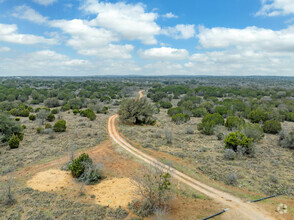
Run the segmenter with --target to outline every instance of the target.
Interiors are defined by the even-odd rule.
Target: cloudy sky
[[[132,0],[118,1],[110,0],[106,1],[90,0],[0,0],[0,76],[48,75],[52,76],[125,75],[279,75],[294,76],[294,0],[146,0],[138,1]]]

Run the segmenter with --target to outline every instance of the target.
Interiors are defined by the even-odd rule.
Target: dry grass
[[[18,149],[11,150],[7,147],[0,147],[0,175],[3,175],[21,167],[29,165],[40,161],[46,158],[55,157],[59,157],[69,153],[69,146],[74,146],[76,150],[88,148],[98,145],[102,141],[106,140],[107,132],[106,128],[108,115],[101,114],[97,115],[97,119],[95,121],[91,121],[87,118],[75,115],[71,112],[61,112],[60,115],[62,119],[66,120],[67,124],[66,132],[47,134],[36,134],[36,128],[43,126],[37,121],[31,121],[26,118],[21,118],[21,123],[27,126],[24,132],[24,139]],[[56,114],[56,120],[50,123],[53,126],[58,119]]]
[[[187,124],[177,125],[172,123],[170,117],[167,117],[166,110],[162,110],[157,116],[158,121],[156,126],[136,126],[136,127],[121,125],[121,130],[124,135],[131,140],[138,143],[146,148],[151,148],[157,151],[165,152],[180,158],[195,168],[194,172],[200,171],[212,179],[218,181],[222,181],[228,184],[228,178],[235,173],[237,177],[237,187],[249,190],[255,192],[262,192],[266,194],[273,194],[286,191],[294,195],[294,161],[293,150],[281,148],[278,143],[278,135],[266,135],[256,146],[256,158],[239,157],[234,160],[228,160],[224,159],[224,143],[215,136],[207,136],[200,133],[197,129],[197,125],[202,120],[199,118],[192,118]],[[172,132],[172,144],[168,144],[165,135],[167,129]],[[283,126],[289,129],[294,127],[294,123],[285,122]],[[194,130],[194,134],[189,134],[192,127]],[[189,132],[186,131],[189,127]]]

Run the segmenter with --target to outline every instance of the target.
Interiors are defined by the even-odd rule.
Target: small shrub
[[[251,138],[254,140],[252,141],[257,141],[261,140],[264,136],[264,134],[263,130],[260,126],[259,124],[246,123],[240,128],[241,132],[245,134],[247,138]]]
[[[21,125],[21,127],[23,130],[26,129],[26,125]]]
[[[61,107],[61,111],[65,111],[63,112],[70,110],[70,105],[69,104],[65,104],[65,105]]]
[[[223,116],[227,114],[228,109],[224,106],[216,106],[214,110],[214,113],[218,113]]]
[[[66,121],[64,120],[59,120],[54,124],[53,129],[55,132],[62,132],[66,131]]]
[[[227,175],[226,182],[226,184],[235,186],[235,184],[236,186],[238,182],[238,178],[236,174],[237,173],[232,173],[232,174]]]
[[[24,110],[21,110],[19,115],[22,117],[29,117],[30,113],[31,112],[27,109],[22,109]]]
[[[47,128],[42,132],[45,134],[49,134],[49,135],[53,133],[53,132],[52,128]]]
[[[78,158],[74,159],[70,165],[69,166],[69,170],[70,170],[73,177],[78,178],[83,174],[88,164],[92,165],[93,163],[92,159],[90,158],[88,154],[82,153]]]
[[[39,128],[36,128],[36,132],[39,134],[42,134],[44,130],[45,129],[41,127],[37,127]]]
[[[32,114],[30,115],[29,116],[29,120],[34,121],[36,120],[36,115]]]
[[[281,127],[281,123],[279,121],[275,120],[269,120],[265,122],[263,126],[263,129],[265,133],[276,134],[280,132],[282,128]]]
[[[48,123],[45,124],[45,129],[53,128],[52,127],[52,125]]]
[[[9,113],[10,114],[14,116],[18,116],[19,113],[17,109],[15,108],[14,108],[10,110]]]
[[[225,123],[225,126],[230,130],[232,130],[234,128],[239,128],[240,126],[245,124],[245,120],[236,116],[232,116],[228,117]]]
[[[20,119],[21,118],[17,117],[16,116],[15,121],[20,121]]]
[[[81,116],[83,116],[88,118],[92,121],[96,119],[96,115],[93,110],[89,109],[85,109],[87,110],[81,111],[80,115],[81,113]]]
[[[171,118],[172,116],[178,114],[183,113],[183,109],[180,107],[173,107],[175,108],[170,108],[167,113]]]
[[[198,124],[198,130],[199,130],[204,134],[208,135],[212,135],[214,132],[214,127],[217,125],[224,125],[224,119],[219,113],[215,113],[213,114],[209,114],[205,115],[200,124]]]
[[[218,140],[223,140],[224,138],[224,133],[220,132],[216,135]]]
[[[197,108],[192,110],[192,115],[195,117],[202,117],[208,113],[206,109],[204,108]]]
[[[293,130],[292,132],[287,132],[283,130],[280,133],[280,140],[279,142],[281,146],[287,148],[294,149],[294,134]]]
[[[80,113],[81,112],[77,109],[74,109],[73,112],[74,115],[76,115]]]
[[[234,160],[236,157],[236,152],[234,150],[230,149],[225,149],[224,156],[225,159],[230,160]]]
[[[165,131],[165,137],[167,144],[172,144],[173,136],[172,131],[167,129]]]
[[[186,122],[190,120],[190,116],[186,114],[178,113],[180,114],[176,114],[172,116],[172,121],[176,123],[177,124],[185,123]]]
[[[160,103],[160,107],[167,109],[171,108],[172,106],[172,104],[170,102],[166,101],[167,102],[161,101]]]
[[[251,122],[254,123],[258,123],[262,121],[266,121],[267,119],[267,115],[264,111],[260,110],[255,110],[251,111],[248,115],[248,120],[249,118]]]
[[[53,122],[55,119],[55,118],[54,114],[50,113],[52,114],[49,114],[47,119],[49,122]]]
[[[194,134],[194,128],[192,127],[187,127],[185,131],[186,134]]]
[[[59,110],[57,109],[52,109],[51,112],[51,114],[55,114],[59,113]]]
[[[20,141],[19,137],[17,135],[13,134],[13,135],[9,140],[8,142],[10,149],[15,149],[19,147]]]
[[[227,149],[231,149],[235,151],[235,152],[237,151],[237,147],[240,146],[244,148],[247,154],[250,146],[249,145],[252,141],[252,139],[251,138],[247,138],[244,134],[238,131],[236,132],[232,132],[226,137],[224,141]]]

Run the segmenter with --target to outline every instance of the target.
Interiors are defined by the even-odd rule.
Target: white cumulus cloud
[[[37,44],[41,43],[46,44],[55,44],[58,42],[54,39],[48,39],[41,36],[39,36],[28,34],[19,34],[17,25],[13,24],[0,24],[0,41],[8,42],[12,43],[23,44],[28,44],[26,45],[33,44]]]
[[[176,39],[188,39],[194,37],[196,32],[195,31],[195,25],[189,25],[179,24],[174,27],[169,27],[162,30],[162,34],[169,36]]]
[[[271,52],[294,52],[294,26],[289,26],[288,28],[276,31],[269,29],[260,28],[254,27],[248,27],[244,29],[238,29],[219,27],[209,29],[202,26],[199,29],[199,33],[197,37],[199,38],[200,45],[206,48],[216,48],[239,47],[250,48],[255,50],[259,50]]]
[[[31,21],[35,23],[42,24],[47,22],[47,17],[42,16],[42,15],[33,9],[29,7],[26,5],[20,5],[22,6],[17,6],[12,14],[15,17]]]
[[[257,15],[274,16],[285,15],[294,14],[294,1],[292,0],[261,0],[262,2],[262,6],[260,10],[255,14]]]
[[[159,15],[157,13],[149,12],[145,12],[145,7],[142,3],[134,4],[129,4],[122,2],[112,3],[106,2],[101,2],[94,0],[87,0],[82,9],[87,12],[93,14],[97,14],[97,17],[89,23],[93,26],[97,26],[106,28],[118,34],[121,38],[129,40],[139,40],[145,44],[157,44],[155,37],[160,32],[160,28],[155,21]]]
[[[162,60],[171,59],[180,60],[185,59],[188,57],[189,53],[187,50],[183,49],[178,49],[167,47],[162,47],[160,48],[153,48],[142,51],[143,50],[139,51],[139,53],[142,58],[149,59],[155,59]]]
[[[59,28],[65,33],[70,35],[70,37],[67,41],[67,44],[77,50],[79,54],[85,55],[102,57],[106,58],[119,58],[126,59],[131,58],[130,52],[133,50],[133,46],[128,44],[124,45],[116,45],[111,43],[119,41],[118,36],[111,31],[107,30],[103,28],[98,28],[91,26],[89,26],[87,21],[82,20],[78,19],[67,21],[69,20],[59,20],[51,21],[50,24],[53,27]]]

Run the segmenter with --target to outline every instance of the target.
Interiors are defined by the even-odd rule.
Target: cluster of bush
[[[19,147],[20,141],[24,140],[23,139],[23,129],[25,129],[25,127],[22,127],[20,123],[17,121],[16,121],[8,115],[4,113],[0,113],[0,142],[3,143],[8,143],[11,150]]]

